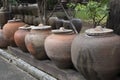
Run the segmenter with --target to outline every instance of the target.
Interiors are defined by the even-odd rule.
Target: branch
[[[97,24],[99,25],[102,20],[108,15],[106,13],[98,22]]]

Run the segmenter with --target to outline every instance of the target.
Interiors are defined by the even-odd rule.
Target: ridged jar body
[[[47,36],[50,35],[51,31],[51,29],[43,30],[38,29],[34,30],[32,29],[29,34],[26,35],[25,39],[25,43],[28,50],[34,57],[35,58],[40,60],[47,59],[48,58],[45,51],[44,46],[44,42]]]
[[[3,28],[3,33],[4,37],[8,40],[11,46],[16,46],[14,39],[14,34],[18,29],[20,27],[25,25],[25,23],[20,21],[16,22],[18,21],[12,21],[14,22],[9,22],[4,25]]]
[[[62,33],[64,34],[52,34],[46,38],[45,43],[45,49],[48,56],[55,64],[57,67],[62,68],[69,68],[73,67],[71,60],[71,51],[70,53],[71,49],[71,44],[73,40],[76,35],[72,33],[70,34],[66,34]]]
[[[112,33],[110,34],[108,34],[100,36],[89,36],[85,34],[79,35],[74,39],[72,44],[71,51],[72,61],[77,70],[81,72],[86,78],[88,80],[117,80],[115,79],[119,72],[120,68],[120,59],[119,61],[120,55],[120,36],[116,35]]]
[[[8,41],[4,38],[2,29],[0,29],[0,48],[7,48],[8,44],[9,45]]]
[[[25,44],[25,36],[30,32],[30,28],[26,29],[28,28],[24,29],[26,28],[22,29],[19,29],[15,32],[14,37],[16,45],[23,51],[25,52],[29,52],[28,51]]]

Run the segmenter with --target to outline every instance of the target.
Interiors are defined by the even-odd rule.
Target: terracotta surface
[[[11,46],[16,46],[14,39],[14,34],[18,29],[20,27],[25,25],[25,23],[20,21],[13,21],[6,23],[3,27],[3,33],[4,37],[8,40]]]
[[[15,32],[14,37],[16,45],[23,51],[25,52],[29,52],[28,51],[25,44],[25,36],[30,32],[30,28],[25,27],[21,28],[21,27]]]
[[[55,63],[57,67],[62,68],[70,68],[74,66],[72,66],[71,57],[71,51],[70,53],[71,49],[71,44],[73,40],[76,35],[72,33],[64,33],[60,32],[62,33],[55,33],[47,37],[45,41],[45,49],[49,58]]]

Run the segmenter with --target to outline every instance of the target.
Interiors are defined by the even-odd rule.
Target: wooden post
[[[110,10],[109,14],[106,27],[109,28],[113,29],[116,34],[120,35],[120,0],[110,0],[109,9],[110,7],[109,12]]]

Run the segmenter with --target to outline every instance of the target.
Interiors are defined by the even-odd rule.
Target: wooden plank
[[[39,69],[45,72],[58,79],[59,80],[85,80],[83,76],[78,72],[74,69],[63,69],[65,70],[57,68],[52,62],[53,61],[48,60],[50,59],[46,60],[36,60],[35,57],[34,59],[30,53],[26,53],[22,51],[18,48],[17,47],[13,47],[9,46],[8,49],[11,54],[19,58],[20,58],[26,62]]]

